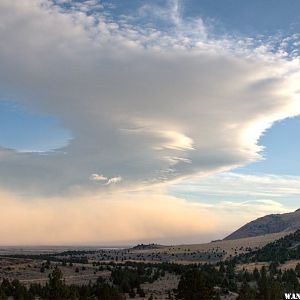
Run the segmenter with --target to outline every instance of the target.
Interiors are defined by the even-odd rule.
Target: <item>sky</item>
[[[0,245],[122,245],[143,242],[154,242],[167,244],[204,242],[223,237],[247,222],[266,214],[288,212],[299,208],[300,179],[298,154],[299,150],[300,109],[299,88],[300,72],[299,57],[300,3],[296,0],[213,1],[209,0],[133,0],[129,1],[105,0],[0,0]]]

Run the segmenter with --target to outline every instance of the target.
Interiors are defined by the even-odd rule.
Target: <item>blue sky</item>
[[[68,131],[60,126],[59,122],[56,117],[31,112],[14,103],[13,101],[2,100],[0,103],[0,121],[1,133],[0,142],[1,146],[23,152],[46,152],[65,147],[71,137]]]
[[[207,0],[185,0],[180,3],[182,16],[186,18],[191,17],[200,17],[214,28],[215,33],[230,34],[240,34],[248,36],[267,35],[272,35],[280,33],[284,34],[298,33],[300,28],[300,18],[298,12],[300,5],[298,0],[290,0],[287,2],[283,0],[273,0],[261,1],[257,0],[251,1],[225,0],[227,1]],[[103,1],[103,3],[113,4],[115,14],[132,14],[145,3],[143,0],[121,1],[113,0],[111,1]],[[162,6],[166,5],[168,1],[162,0],[154,0],[150,3]]]
[[[21,5],[17,0],[2,0],[0,4],[0,62],[0,198],[7,210],[3,216],[9,224],[9,211],[19,211],[19,227],[25,225],[33,232],[32,237],[16,233],[20,243],[36,243],[53,222],[52,215],[60,226],[67,220],[60,212],[70,211],[66,232],[48,239],[45,243],[107,243],[134,240],[156,240],[185,242],[222,236],[249,220],[268,213],[286,212],[297,208],[300,191],[299,138],[300,121],[299,82],[300,78],[299,53],[300,1],[213,1],[209,0],[119,1],[24,0]],[[76,232],[75,214],[91,233],[88,238]],[[124,228],[112,222],[103,212],[115,213],[128,227]],[[112,229],[99,237],[100,219],[105,220],[105,227]],[[9,227],[2,228],[6,244],[10,241]],[[41,227],[36,226],[37,216],[44,216]],[[177,224],[186,224],[181,230]],[[139,225],[132,220],[136,217]]]
[[[260,174],[264,173],[271,174],[300,176],[300,163],[298,159],[300,148],[300,141],[298,137],[300,128],[300,118],[293,118],[291,119],[284,120],[276,124],[264,134],[260,140],[260,142],[265,148],[263,156],[263,160],[237,170],[239,172],[244,172],[249,174],[253,173]]]
[[[219,24],[219,29],[223,27],[226,32],[236,31],[238,33],[248,35],[258,35],[262,34],[267,35],[273,35],[279,32],[285,34],[298,33],[300,28],[300,20],[299,15],[297,12],[300,6],[299,1],[295,0],[288,1],[278,0],[273,0],[261,1],[257,0],[244,2],[244,1],[231,0],[223,1],[202,1],[190,0],[186,2],[186,10],[189,15],[197,15],[199,14],[205,18],[215,20],[215,24]]]

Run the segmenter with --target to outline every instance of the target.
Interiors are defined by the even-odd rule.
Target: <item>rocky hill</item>
[[[282,214],[273,214],[262,217],[248,223],[237,230],[225,238],[224,240],[230,240],[263,235],[272,233],[287,232],[296,231],[294,230],[300,229],[300,208],[294,212]]]
[[[131,248],[131,250],[150,250],[163,248],[165,246],[161,245],[152,243],[153,244],[139,244]]]

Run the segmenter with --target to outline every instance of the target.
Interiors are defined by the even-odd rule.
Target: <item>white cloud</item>
[[[122,188],[166,182],[199,174],[205,175],[229,169],[258,160],[262,149],[257,143],[260,135],[276,121],[299,114],[299,59],[268,51],[268,47],[253,47],[251,40],[244,47],[243,40],[211,39],[201,31],[181,19],[177,0],[169,3],[171,22],[177,23],[175,30],[166,32],[112,20],[100,7],[90,15],[85,11],[93,6],[90,1],[66,10],[45,0],[1,0],[0,5],[0,98],[5,97],[26,105],[37,111],[57,116],[61,121],[62,125],[70,130],[73,138],[63,151],[43,155],[39,153],[13,153],[1,155],[0,181],[2,186],[28,194],[58,194],[79,189],[106,189],[105,185],[94,185],[88,179],[95,169],[103,172],[111,183],[117,180],[110,177],[117,173],[122,179]]]
[[[143,20],[147,20],[154,23],[158,20],[158,21],[166,23],[166,26],[171,26],[171,31],[183,42],[189,42],[194,40],[194,39],[199,41],[199,37],[202,41],[207,38],[208,33],[203,21],[201,18],[196,18],[185,20],[182,19],[183,4],[184,4],[182,0],[167,0],[165,6],[158,5],[153,3],[149,2],[141,6],[138,12],[137,18],[139,18]]]
[[[257,200],[253,200],[240,202],[226,201],[220,201],[216,206],[216,210],[226,212],[230,215],[238,213],[238,214],[250,217],[250,220],[253,220],[253,216],[259,217],[264,216],[268,214],[291,212],[291,209],[286,208],[282,203],[273,200],[265,199],[261,199]],[[240,223],[242,225],[243,223],[243,219]]]
[[[170,187],[174,192],[181,193],[185,192],[190,193],[198,193],[199,197],[203,197],[204,195],[211,196],[216,196],[220,198],[227,196],[239,196],[241,200],[245,196],[254,198],[255,197],[263,198],[280,199],[298,197],[300,193],[300,177],[295,176],[273,175],[266,174],[260,175],[251,175],[238,173],[226,172],[225,173],[204,177],[200,177],[185,181]]]
[[[90,176],[90,180],[97,181],[106,181],[109,179],[101,174],[100,175],[95,173]]]
[[[108,180],[106,183],[106,185],[116,184],[122,181],[122,177],[120,176],[116,176],[118,177],[113,177],[109,179]]]
[[[109,178],[101,174],[101,175],[95,173],[90,176],[90,180],[98,182],[104,182],[105,185],[113,185],[121,182],[122,181],[122,177],[121,176],[117,176]]]

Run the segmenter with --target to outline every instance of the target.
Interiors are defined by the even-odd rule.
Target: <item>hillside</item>
[[[300,209],[298,209],[294,212],[282,214],[273,214],[262,217],[248,223],[237,230],[225,238],[224,240],[231,240],[249,237],[253,237],[267,234],[283,232],[289,232],[294,231],[300,228]]]
[[[279,239],[272,242],[257,250],[248,253],[244,253],[234,258],[236,262],[275,262],[283,264],[284,262],[292,260],[300,261],[300,230],[297,231]]]

